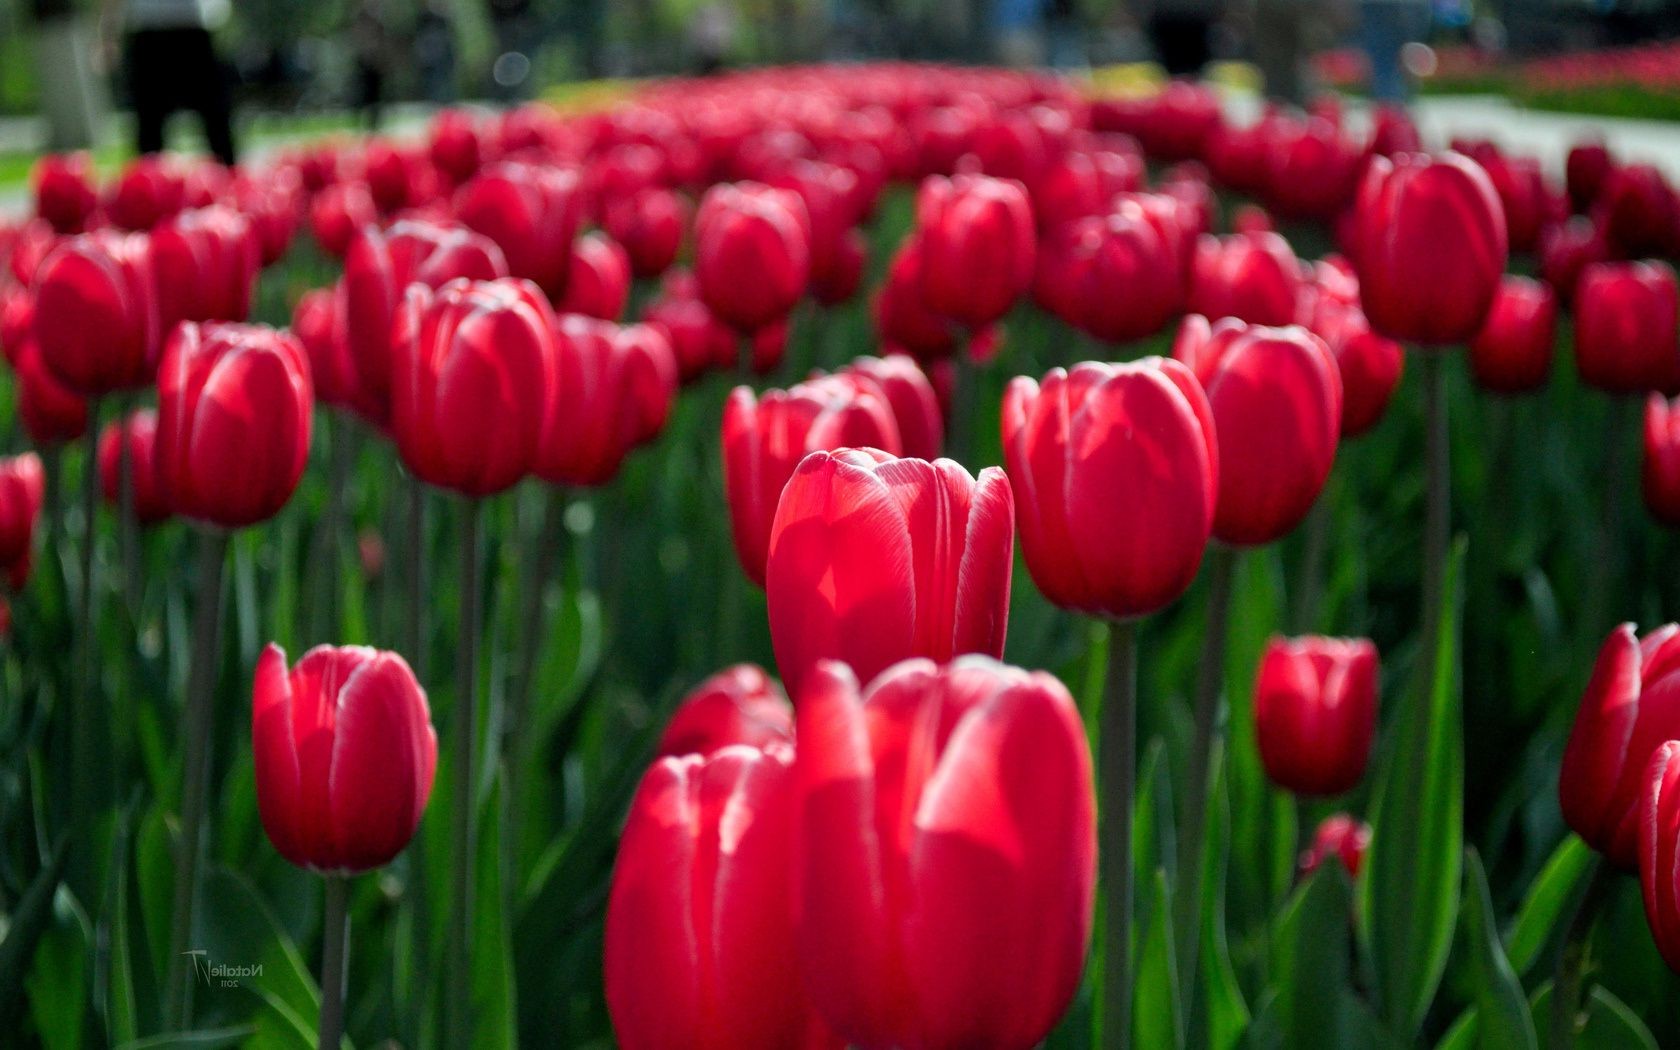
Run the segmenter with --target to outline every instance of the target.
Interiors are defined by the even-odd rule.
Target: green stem
[[[1323,565],[1327,551],[1331,520],[1330,492],[1327,485],[1306,518],[1302,560],[1292,617],[1297,633],[1311,632],[1317,624],[1323,587]]]
[[[97,751],[102,722],[98,700],[99,669],[97,640],[96,569],[97,526],[100,491],[98,468],[99,402],[89,399],[82,482],[82,539],[79,590],[77,596],[75,650],[77,661],[75,701],[71,714],[73,783],[70,787],[73,840],[68,860],[71,884],[79,894],[94,894],[92,844],[105,772]]]
[[[424,571],[427,561],[425,547],[425,512],[424,485],[416,475],[408,474],[408,512],[406,516],[408,569],[407,578],[407,591],[405,596],[407,632],[406,645],[409,662],[418,679],[425,682],[426,654],[426,633]]]
[[[1108,662],[1099,733],[1100,794],[1100,871],[1105,894],[1104,923],[1102,932],[1101,1045],[1106,1050],[1131,1046],[1133,980],[1131,957],[1134,865],[1132,851],[1137,719],[1137,626],[1134,620],[1110,623]]]
[[[1620,395],[1612,397],[1605,432],[1604,500],[1602,512],[1602,531],[1597,553],[1591,600],[1588,607],[1592,614],[1588,622],[1595,639],[1613,622],[1610,612],[1612,594],[1623,582],[1627,561],[1627,545],[1632,541],[1633,533],[1624,534],[1626,496],[1633,483],[1631,474],[1632,452],[1637,439],[1634,428],[1641,401],[1636,397]]]
[[[1425,387],[1427,431],[1426,450],[1426,504],[1423,594],[1423,643],[1421,668],[1425,684],[1423,695],[1428,695],[1428,684],[1433,679],[1441,618],[1450,529],[1450,439],[1446,384],[1446,355],[1439,351],[1425,351],[1420,354]]]
[[[177,1031],[187,1031],[191,1021],[191,988],[187,979],[189,945],[198,888],[198,874],[203,848],[201,830],[205,810],[210,769],[215,690],[219,660],[219,629],[223,571],[230,534],[219,529],[200,533],[196,607],[184,731],[183,790],[169,961],[169,1005]]]
[[[129,607],[131,616],[138,616],[141,588],[138,549],[138,528],[135,512],[135,484],[133,459],[127,428],[134,409],[135,398],[131,394],[121,401],[117,422],[118,432],[118,474],[119,520],[118,531],[123,578],[124,597]]]
[[[478,547],[480,502],[470,499],[463,504],[461,535],[459,648],[452,751],[455,762],[453,813],[452,899],[447,933],[448,1015],[448,1046],[460,1050],[472,1044],[470,941],[476,854],[474,823],[476,726],[477,640],[481,610]]]
[[[503,891],[512,894],[517,883],[514,852],[521,818],[520,751],[525,747],[538,658],[546,631],[546,597],[554,553],[564,537],[564,518],[568,497],[566,489],[555,485],[546,490],[543,510],[535,532],[528,538],[524,579],[520,582],[525,589],[522,630],[515,676],[508,694],[508,717],[503,727],[501,752],[504,820]]]
[[[349,878],[343,875],[330,874],[325,876],[322,963],[318,1050],[337,1050],[341,1043],[344,1029],[344,1010],[350,930],[350,919],[348,910]]]
[[[344,523],[346,519],[345,494],[352,458],[352,440],[351,421],[347,414],[333,417],[329,434],[329,456],[327,500],[319,527],[316,566],[316,616],[313,634],[322,642],[339,642],[342,631],[340,601]]]
[[[1588,882],[1578,899],[1559,953],[1554,975],[1551,1016],[1547,1044],[1550,1050],[1568,1050],[1575,1045],[1579,1006],[1590,946],[1590,935],[1617,874],[1595,852],[1589,861]]]
[[[1207,559],[1209,579],[1202,651],[1193,709],[1194,734],[1185,786],[1179,892],[1175,901],[1182,1001],[1193,1002],[1200,942],[1199,927],[1204,861],[1208,783],[1217,736],[1221,694],[1224,688],[1224,665],[1232,583],[1238,550],[1216,543],[1209,548]]]

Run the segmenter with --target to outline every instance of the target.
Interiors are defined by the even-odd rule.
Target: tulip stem
[[[1604,482],[1606,486],[1602,515],[1602,532],[1597,554],[1589,623],[1596,639],[1614,619],[1608,615],[1611,606],[1611,592],[1621,584],[1626,566],[1626,549],[1632,534],[1624,535],[1625,492],[1632,487],[1630,454],[1636,440],[1635,421],[1641,402],[1633,396],[1617,395],[1611,398],[1604,435],[1605,449]]]
[[[1554,976],[1551,1015],[1547,1045],[1552,1050],[1567,1050],[1575,1045],[1580,998],[1588,959],[1590,935],[1617,874],[1594,852],[1589,861],[1587,884],[1578,897],[1564,941],[1559,950]]]
[[[340,1046],[344,1029],[344,1006],[350,933],[350,918],[348,909],[349,877],[342,875],[330,874],[325,876],[322,963],[318,1050],[335,1050]]]
[[[1204,862],[1208,782],[1217,740],[1220,701],[1224,686],[1224,665],[1232,583],[1238,549],[1215,543],[1207,552],[1208,590],[1202,649],[1193,708],[1194,734],[1185,789],[1178,895],[1175,900],[1178,956],[1182,999],[1193,1003],[1200,943],[1199,930]]]
[[[1427,684],[1434,676],[1441,621],[1450,527],[1450,444],[1446,381],[1446,354],[1427,350],[1420,354],[1426,401],[1427,435],[1426,464],[1426,504],[1423,594],[1423,641],[1420,666],[1427,696]]]
[[[1113,621],[1109,626],[1108,660],[1098,742],[1102,795],[1099,860],[1106,897],[1102,938],[1101,1047],[1122,1048],[1131,1046],[1133,981],[1131,959],[1134,864],[1132,855],[1133,813],[1136,755],[1137,663],[1136,621]]]
[[[223,570],[230,533],[214,528],[200,533],[195,619],[184,728],[183,790],[171,937],[169,1003],[179,1032],[189,1029],[191,1017],[191,988],[187,980],[189,940],[192,928],[202,847],[200,831],[206,803],[219,650],[218,645]]]
[[[49,566],[49,578],[55,587],[63,587],[63,564],[60,557],[59,545],[62,532],[63,506],[62,447],[55,443],[43,447],[41,453],[44,470],[44,537],[43,550]]]
[[[93,867],[92,848],[96,815],[102,797],[98,787],[105,773],[96,750],[100,723],[96,696],[99,673],[96,638],[96,548],[100,485],[98,469],[99,405],[97,399],[89,399],[82,482],[82,540],[79,588],[77,595],[75,651],[78,659],[76,700],[71,712],[72,751],[74,782],[70,787],[72,826],[75,837],[69,859],[71,883],[79,893],[95,892],[90,883]]]
[[[325,510],[319,525],[320,533],[317,549],[317,602],[315,634],[322,642],[338,643],[342,629],[340,602],[343,541],[345,514],[345,491],[352,460],[352,440],[351,421],[347,414],[333,417],[328,437],[329,449],[328,489]]]
[[[461,526],[460,613],[457,682],[452,748],[455,764],[453,814],[452,900],[447,933],[448,1012],[448,1046],[459,1049],[471,1045],[471,923],[473,911],[476,848],[474,830],[476,782],[475,767],[476,734],[477,636],[481,606],[478,545],[481,503],[475,499],[464,501]]]
[[[1330,493],[1328,485],[1316,501],[1307,518],[1298,587],[1295,597],[1293,619],[1297,633],[1310,633],[1317,624],[1323,585],[1323,564],[1327,550],[1331,521]]]
[[[417,476],[410,474],[408,478],[408,510],[406,522],[409,569],[407,582],[406,605],[408,635],[406,641],[409,662],[418,679],[425,682],[426,656],[426,626],[424,600],[424,570],[427,561],[425,547],[425,494],[423,484]]]
[[[134,407],[135,399],[131,395],[121,402],[116,423],[118,442],[118,506],[119,514],[118,533],[123,574],[124,598],[129,607],[131,616],[137,617],[141,590],[137,545],[137,525],[135,513],[135,489],[134,462],[127,429]]]

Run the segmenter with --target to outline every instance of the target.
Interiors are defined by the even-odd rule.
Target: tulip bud
[[[253,691],[252,740],[257,798],[263,825],[276,850],[292,864],[325,873],[351,874],[379,867],[391,861],[411,840],[429,799],[436,765],[436,741],[425,694],[406,662],[396,653],[357,646],[313,648],[288,672],[284,650],[270,643],[258,661]]]
[[[365,227],[378,222],[378,214],[372,198],[365,185],[358,181],[329,185],[313,198],[310,208],[310,222],[312,234],[324,253],[335,258],[343,258],[355,235]]]
[[[14,590],[19,587],[30,563],[35,528],[43,505],[45,490],[44,468],[38,455],[32,452],[0,459],[0,569],[12,574]]]
[[[169,158],[156,154],[142,155],[130,161],[112,185],[105,205],[106,213],[113,225],[122,230],[141,232],[148,231],[186,206],[184,182],[180,173]]]
[[[34,332],[44,365],[66,386],[90,398],[147,385],[155,375],[160,334],[147,238],[102,232],[66,239],[41,263],[34,286]]]
[[[950,178],[932,177],[924,181],[917,195],[916,214],[917,234],[926,263],[921,275],[921,294],[928,308],[936,314],[952,318],[972,330],[982,328],[1001,319],[1031,285],[1035,266],[1036,236],[1030,203],[1024,187],[1017,182],[984,176],[960,175]]]
[[[1264,157],[1263,196],[1278,214],[1303,219],[1329,221],[1342,211],[1354,197],[1365,160],[1364,150],[1344,137],[1338,127],[1324,119],[1283,120],[1272,125]]]
[[[1660,394],[1654,393],[1649,396],[1645,411],[1643,441],[1642,489],[1645,503],[1651,514],[1660,522],[1671,527],[1680,527],[1680,402],[1671,402]]]
[[[1212,327],[1197,314],[1186,318],[1174,348],[1174,357],[1190,366],[1206,391],[1221,450],[1213,536],[1232,545],[1262,545],[1283,537],[1305,517],[1326,481],[1335,458],[1342,415],[1342,390],[1338,368],[1323,341],[1302,327],[1264,328],[1227,319]]]
[[[839,659],[868,678],[901,659],[923,655],[941,663],[968,652],[1001,656],[1006,633],[1013,554],[1014,506],[1008,479],[999,468],[985,468],[976,479],[954,461],[899,459],[878,449],[816,451],[802,460],[782,491],[770,532],[765,586],[773,647],[783,679],[797,703],[805,678],[820,659]]]
[[[1565,822],[1591,846],[1620,868],[1632,870],[1636,863],[1639,784],[1656,748],[1664,741],[1680,735],[1680,680],[1673,676],[1680,667],[1680,626],[1668,624],[1639,639],[1631,622],[1614,629],[1600,651],[1568,741],[1560,770],[1559,793]]]
[[[1369,639],[1343,639],[1309,636],[1295,639],[1274,638],[1269,642],[1259,665],[1254,698],[1256,737],[1261,759],[1269,777],[1280,786],[1299,795],[1316,796],[1343,794],[1358,784],[1367,763],[1374,732],[1377,698],[1378,653]]]
[[[1490,179],[1479,165],[1458,153],[1436,155],[1408,154],[1371,160],[1357,198],[1352,260],[1359,275],[1363,308],[1374,329],[1397,340],[1433,345],[1466,342],[1480,330],[1496,293],[1507,260],[1508,248],[1502,206]]]
[[[48,223],[57,234],[70,235],[83,232],[98,206],[91,163],[86,153],[48,154],[37,163],[32,178],[35,200],[35,214]]]
[[[1213,319],[1235,317],[1252,324],[1285,325],[1296,321],[1303,283],[1301,265],[1287,241],[1277,233],[1216,237],[1205,235],[1199,240],[1194,258],[1190,310]]]
[[[346,343],[343,282],[331,289],[312,289],[303,293],[294,309],[291,331],[305,350],[317,399],[323,404],[345,408],[353,408],[358,395],[356,367]]]
[[[1571,203],[1577,212],[1586,212],[1598,198],[1616,165],[1603,141],[1579,142],[1569,149],[1566,160],[1566,184]]]
[[[269,519],[289,500],[307,463],[313,406],[312,387],[306,354],[293,336],[264,326],[184,322],[171,335],[158,373],[159,401],[153,457],[161,499],[182,516],[230,529]]]
[[[469,180],[478,171],[482,157],[482,145],[479,130],[470,114],[460,109],[445,109],[438,112],[431,123],[428,153],[431,163],[454,185],[459,185]]]
[[[1667,254],[1672,245],[1676,224],[1680,222],[1680,200],[1660,170],[1650,164],[1632,164],[1614,170],[1607,177],[1593,211],[1593,217],[1617,257],[1626,258]]]
[[[504,162],[484,170],[461,188],[453,204],[459,221],[498,244],[506,256],[507,268],[513,276],[534,281],[552,300],[563,296],[571,262],[571,247],[581,221],[583,207],[575,171],[548,166]]]
[[[1596,263],[1586,267],[1577,288],[1575,306],[1575,352],[1577,369],[1583,383],[1611,393],[1632,393],[1668,389],[1680,380],[1680,344],[1676,338],[1680,325],[1680,294],[1673,269],[1659,262]]]
[[[1638,821],[1639,875],[1647,920],[1660,954],[1671,969],[1680,972],[1680,741],[1670,740],[1661,744],[1653,753],[1640,785],[1640,817]]]
[[[108,423],[102,431],[98,447],[98,466],[102,493],[107,504],[120,508],[121,498],[121,444],[126,442],[133,499],[134,520],[143,527],[166,520],[171,515],[171,508],[160,487],[154,458],[157,424],[156,412],[141,408],[129,415],[127,419]]]
[[[1542,232],[1539,244],[1539,275],[1555,290],[1560,301],[1566,305],[1574,302],[1581,274],[1588,265],[1608,261],[1608,245],[1592,220],[1577,215]]]
[[[1151,335],[1165,325],[1183,300],[1177,264],[1159,229],[1137,202],[1119,200],[1108,215],[1081,220],[1063,229],[1040,254],[1040,302],[1078,328],[1105,342],[1125,343]]]
[[[1211,411],[1203,391],[1185,366],[1158,357],[1125,364],[1080,363],[1069,372],[1051,369],[1041,385],[1021,376],[1009,384],[1003,400],[1002,427],[1005,462],[1018,490],[1017,515],[1027,565],[1040,590],[1052,603],[1067,609],[1119,618],[1143,615],[1176,600],[1193,580],[1210,534],[1221,470]]]
[[[247,218],[227,206],[184,211],[158,226],[151,234],[151,253],[161,330],[167,335],[179,321],[244,321],[249,313],[253,290],[260,263],[260,246]]]
[[[1310,847],[1301,853],[1298,863],[1298,870],[1302,879],[1310,877],[1326,859],[1333,856],[1339,859],[1352,878],[1358,876],[1371,841],[1371,829],[1368,825],[1345,813],[1339,813],[1324,819],[1317,827]]]
[[[575,314],[559,318],[554,336],[556,372],[548,424],[532,467],[537,475],[552,484],[582,487],[601,485],[612,479],[628,451],[658,434],[668,416],[676,388],[676,365],[664,334],[646,325],[622,327]]]
[[[1482,330],[1470,344],[1471,370],[1478,384],[1487,390],[1504,393],[1516,393],[1536,389],[1544,384],[1550,371],[1555,333],[1556,300],[1549,286],[1525,277],[1507,276],[1503,281]]]
[[[737,664],[706,679],[683,697],[661,736],[655,753],[660,757],[688,754],[709,755],[728,746],[743,745],[762,750],[777,745],[793,746],[793,711],[778,685],[759,667],[752,664]]]
[[[751,182],[713,186],[703,198],[696,219],[696,273],[701,297],[719,319],[741,333],[752,333],[786,317],[805,291],[810,275],[810,218],[798,194]]]
[[[1092,922],[1096,855],[1091,757],[1078,711],[1058,680],[970,655],[941,668],[921,658],[894,665],[861,692],[852,671],[831,661],[818,664],[799,698],[794,869],[799,957],[816,1007],[847,1043],[864,1048],[917,1047],[1021,1048],[1037,1045],[1061,1017],[1079,984]]]
[[[629,298],[631,278],[630,262],[624,248],[603,233],[593,232],[580,237],[572,246],[565,295],[554,304],[558,312],[583,315],[603,320],[614,321],[621,317]]]
[[[611,201],[605,206],[602,217],[602,226],[610,236],[626,248],[634,276],[645,279],[661,275],[672,265],[680,249],[688,219],[687,207],[674,192],[661,188],[648,188],[625,199]]]
[[[733,331],[718,321],[698,295],[698,288],[691,275],[676,270],[665,281],[659,298],[647,306],[643,313],[644,322],[663,330],[669,339],[678,365],[680,380],[686,384],[710,369],[734,367],[738,351],[737,340]]]
[[[86,432],[88,421],[86,400],[64,385],[43,363],[38,348],[31,342],[24,346],[14,364],[16,403],[18,415],[29,438],[37,446],[68,443],[81,438]]]
[[[543,293],[531,282],[505,278],[494,281],[453,280],[435,291],[411,284],[394,323],[392,342],[392,432],[405,464],[424,482],[475,497],[490,496],[512,486],[532,468],[552,410],[556,373],[553,314]]]

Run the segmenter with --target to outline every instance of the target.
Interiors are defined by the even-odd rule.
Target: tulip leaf
[[[1465,938],[1471,952],[1474,996],[1478,1011],[1476,1044],[1482,1050],[1536,1050],[1538,1040],[1521,984],[1506,954],[1498,933],[1484,870],[1478,854],[1469,849],[1466,858],[1463,919]]]
[[[63,876],[67,850],[62,840],[52,850],[22,896],[8,915],[4,936],[0,941],[0,1020],[12,1016],[39,944],[51,926],[57,896]]]
[[[517,1046],[515,991],[510,930],[505,909],[500,849],[500,787],[489,793],[480,821],[473,923],[472,970],[473,1045],[489,1048]]]
[[[1585,1050],[1657,1050],[1657,1041],[1646,1025],[1634,1011],[1602,985],[1596,985],[1588,996],[1586,1024],[1576,1040],[1576,1046]]]
[[[258,999],[287,1026],[293,1025],[290,1015],[308,1019],[319,1015],[319,989],[296,945],[267,902],[244,875],[218,865],[207,872],[200,893],[199,914],[191,949],[205,953],[194,962],[195,1002],[205,1004],[199,1012],[209,1014],[214,1007],[241,993]],[[216,967],[234,968],[225,978],[214,971]]]
[[[1157,868],[1152,879],[1148,913],[1141,916],[1143,932],[1136,956],[1135,992],[1133,1028],[1135,1046],[1157,1048],[1180,1047],[1184,1045],[1183,1019],[1174,949],[1173,911],[1171,905],[1171,891],[1165,871]]]
[[[1442,591],[1433,666],[1418,678],[1423,688],[1405,704],[1396,724],[1394,742],[1378,780],[1371,845],[1362,886],[1361,907],[1382,1014],[1392,1031],[1403,1040],[1412,1040],[1420,1028],[1446,965],[1456,924],[1461,878],[1463,822],[1463,729],[1458,682],[1459,589],[1464,567],[1464,543],[1455,544]]]
[[[1214,1050],[1229,1050],[1236,1045],[1251,1018],[1232,966],[1226,934],[1225,903],[1225,876],[1230,834],[1230,814],[1223,754],[1216,744],[1212,762],[1213,774],[1206,830],[1205,868],[1203,879],[1204,899],[1201,914],[1201,941],[1196,999],[1190,1012],[1193,1044]]]
[[[1156,869],[1172,870],[1175,853],[1175,827],[1173,819],[1171,784],[1164,742],[1156,738],[1145,753],[1137,780],[1138,794],[1134,804],[1133,846],[1134,886],[1149,887]]]
[[[152,974],[161,975],[167,972],[166,954],[169,949],[175,874],[174,857],[162,802],[154,802],[141,821],[135,843],[135,861],[141,917],[141,927],[147,960]]]
[[[1331,861],[1322,864],[1311,878],[1300,885],[1286,903],[1273,936],[1272,998],[1266,1003],[1263,1030],[1272,1031],[1283,1046],[1296,1050],[1361,1045],[1353,1036],[1350,1013],[1343,1007],[1352,989],[1350,923],[1352,892],[1347,872],[1339,862]]]
[[[66,888],[61,888],[55,896],[56,922],[40,937],[25,984],[31,1017],[42,1047],[48,1050],[75,1050],[84,1044],[84,1012],[87,1006],[86,993],[92,966],[91,925]]]
[[[119,828],[118,848],[114,856],[114,885],[112,893],[113,913],[111,917],[110,984],[106,1009],[106,1026],[108,1037],[113,1044],[131,1042],[139,1036],[138,999],[133,964],[132,938],[130,928],[130,845],[134,806],[124,811]]]
[[[1561,842],[1530,886],[1518,913],[1508,939],[1508,958],[1519,976],[1528,974],[1538,960],[1549,955],[1544,949],[1563,933],[1562,927],[1571,906],[1579,897],[1596,866],[1597,855],[1578,836],[1570,834]]]

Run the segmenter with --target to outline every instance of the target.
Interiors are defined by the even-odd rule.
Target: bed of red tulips
[[[200,159],[142,158],[102,185],[79,156],[41,160],[32,213],[0,234],[0,342],[10,365],[0,475],[0,1025],[40,1045],[819,1047],[1657,1047],[1680,1033],[1680,643],[1676,639],[1680,510],[1679,195],[1662,173],[1583,142],[1564,159],[1512,156],[1485,142],[1423,143],[1404,112],[1346,115],[1333,103],[1232,124],[1204,88],[1178,82],[1147,98],[1093,98],[1059,78],[982,69],[885,65],[780,69],[650,85],[598,111],[442,112],[420,138],[323,142],[232,172]]]

